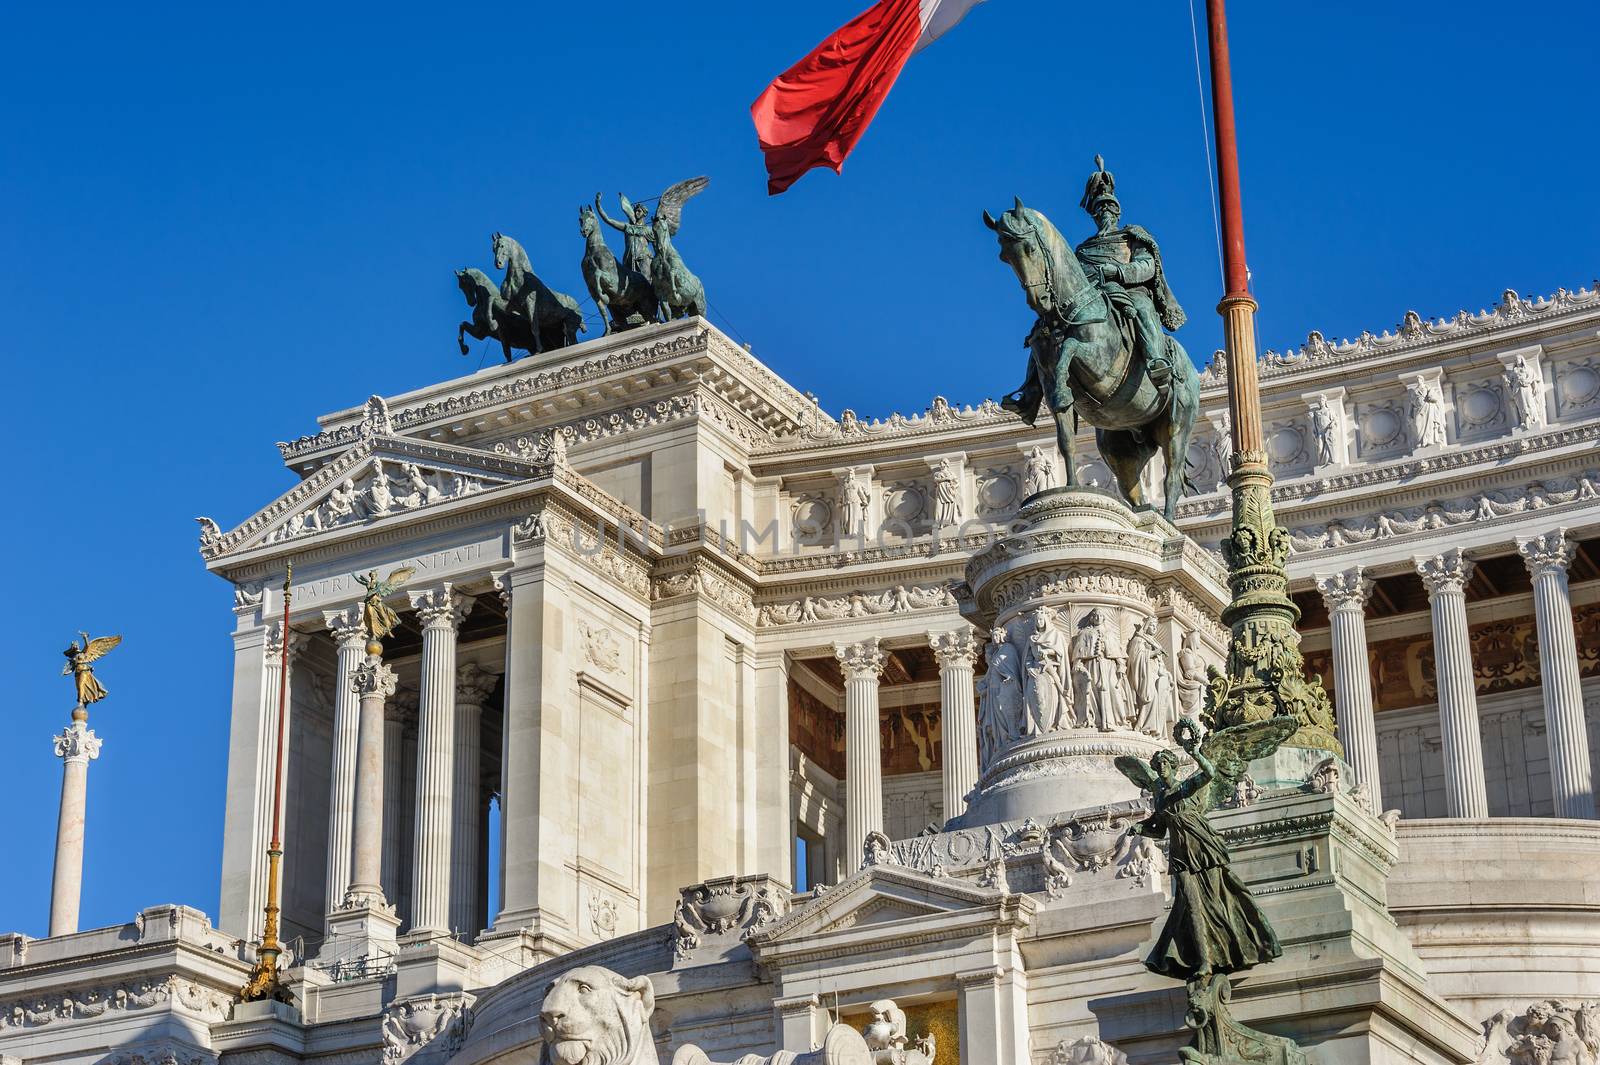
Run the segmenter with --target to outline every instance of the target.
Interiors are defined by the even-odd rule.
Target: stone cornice
[[[1476,314],[1463,310],[1450,318],[1427,321],[1408,311],[1394,333],[1388,330],[1378,336],[1365,331],[1356,339],[1330,342],[1313,329],[1304,345],[1279,352],[1268,349],[1260,358],[1259,375],[1265,389],[1274,380],[1314,370],[1340,370],[1392,355],[1406,356],[1425,352],[1430,359],[1439,357],[1434,348],[1460,341],[1475,342],[1528,325],[1542,325],[1565,315],[1577,315],[1600,310],[1600,285],[1571,292],[1563,288],[1548,297],[1526,300],[1512,290],[1505,289],[1493,310],[1481,310]],[[1215,355],[1200,377],[1203,389],[1221,389],[1225,384],[1225,366]]]
[[[480,417],[498,410],[550,400],[556,393],[582,404],[653,390],[666,380],[698,380],[739,415],[765,434],[796,431],[801,425],[832,422],[808,400],[751,355],[700,319],[688,319],[584,343],[539,358],[546,368],[529,373],[522,361],[495,370],[500,380],[474,385],[477,374],[395,397],[391,423],[396,434],[416,434],[464,418]],[[362,438],[361,412],[351,409],[323,417],[323,431],[278,445],[286,464],[298,466],[314,463]]]

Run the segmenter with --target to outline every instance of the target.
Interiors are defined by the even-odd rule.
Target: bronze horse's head
[[[593,208],[586,204],[579,207],[579,224],[580,234],[587,237],[596,229],[597,224]]]
[[[984,224],[998,235],[1000,247],[999,258],[1011,266],[1023,288],[1029,305],[1037,314],[1045,315],[1055,308],[1057,294],[1055,288],[1054,248],[1046,235],[1054,233],[1054,228],[1041,214],[1025,206],[1019,197],[1014,197],[1015,206],[996,219],[986,209],[983,213]]]
[[[496,269],[506,269],[510,253],[510,239],[497,231],[492,235],[492,246]]]

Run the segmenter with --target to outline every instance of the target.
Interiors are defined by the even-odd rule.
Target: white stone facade
[[[218,927],[182,907],[146,910],[135,925],[38,941],[0,937],[0,1053],[30,1062],[207,1062],[270,1048],[284,1060],[488,1062],[538,1042],[538,1002],[554,974],[589,962],[653,980],[657,1049],[697,1043],[718,1059],[812,1046],[836,1002],[847,1014],[885,996],[955,1018],[962,1062],[1069,1061],[1081,1037],[1103,1038],[1136,1062],[1169,1060],[1183,1038],[1179,992],[1138,964],[1167,904],[1160,850],[1121,837],[1137,797],[978,826],[957,821],[1031,739],[990,729],[999,719],[1132,733],[1129,749],[1159,746],[1225,647],[1215,546],[1229,524],[1221,367],[1203,374],[1203,417],[1175,536],[1140,525],[1139,585],[1063,583],[1016,590],[1058,612],[1043,620],[997,602],[1007,653],[960,599],[968,563],[1010,530],[1025,496],[1060,482],[1051,442],[990,403],[873,420],[827,413],[701,319],[689,319],[623,333],[325,416],[317,433],[279,446],[301,483],[230,530],[202,522],[203,562],[233,586],[235,676]],[[1332,684],[1349,771],[1327,788],[1249,796],[1219,817],[1286,943],[1286,959],[1254,972],[1235,1004],[1247,1022],[1317,1012],[1295,1032],[1321,1061],[1476,1061],[1480,1026],[1501,1012],[1508,1047],[1537,1002],[1600,999],[1600,893],[1573,863],[1600,863],[1593,766],[1600,751],[1600,294],[1581,290],[1430,324],[1411,314],[1394,332],[1265,356],[1261,370],[1264,425],[1308,660]],[[289,685],[284,919],[295,1006],[232,1007],[259,935],[278,685]],[[417,569],[391,604],[403,620],[379,664],[363,660],[353,573]],[[879,831],[894,841],[887,861],[860,870],[864,845]],[[283,565],[293,559],[296,587],[288,634],[281,631]],[[1086,435],[1084,477],[1111,482]],[[1002,676],[1016,655],[1015,706]]]

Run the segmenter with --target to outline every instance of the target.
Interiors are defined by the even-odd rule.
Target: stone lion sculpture
[[[628,978],[601,966],[578,967],[561,974],[549,986],[538,1014],[543,1045],[539,1065],[660,1065],[649,1024],[655,1007],[654,989],[649,977]],[[740,1059],[741,1065],[875,1065],[862,1035],[842,1024],[834,1024],[826,1034],[821,1048],[800,1053],[781,1051],[768,1059],[751,1055]],[[697,1047],[686,1044],[674,1054],[673,1065],[711,1065],[709,1057]]]
[[[601,966],[583,966],[561,974],[548,988],[538,1016],[543,1043],[540,1065],[659,1065],[650,1029],[650,1020],[655,1004],[654,988],[648,977],[627,978]]]

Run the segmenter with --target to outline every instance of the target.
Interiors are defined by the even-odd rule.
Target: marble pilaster
[[[881,774],[881,747],[879,727],[879,681],[884,663],[884,654],[875,637],[852,644],[835,644],[835,653],[845,675],[846,842],[847,869],[852,871],[861,863],[867,834],[883,829],[883,794]]]
[[[73,722],[54,738],[55,756],[64,759],[51,894],[49,936],[54,937],[77,932],[80,906],[86,807],[86,783],[88,762],[98,757],[102,742],[86,724],[86,715],[79,717],[80,711],[75,711]]]
[[[271,834],[273,782],[276,766],[280,697],[286,680],[284,674],[284,635],[282,623],[274,622],[267,626],[263,649],[260,695],[260,741],[256,759],[258,787],[256,792],[252,834],[264,858],[248,886],[247,918],[249,937],[253,939],[263,932],[267,890],[264,854]],[[290,658],[303,647],[304,637],[291,632],[288,649]],[[286,778],[281,789],[282,800],[286,801],[290,785]],[[287,716],[291,708],[288,700],[282,705]],[[289,721],[283,721],[284,734],[288,735]]]
[[[482,930],[479,900],[483,887],[481,876],[484,809],[481,757],[481,735],[484,704],[499,678],[472,661],[457,667],[455,685],[455,723],[451,847],[450,927],[467,940]]]
[[[1334,674],[1334,694],[1338,733],[1356,781],[1365,785],[1374,804],[1381,802],[1381,791],[1371,678],[1368,660],[1364,608],[1374,583],[1359,566],[1337,573],[1316,575],[1316,585],[1329,612]]]
[[[1569,568],[1575,549],[1561,528],[1545,535],[1518,540],[1518,548],[1532,578],[1544,712],[1549,753],[1549,766],[1555,816],[1594,819],[1597,813],[1569,585]]]
[[[338,908],[349,884],[354,810],[355,771],[359,720],[359,701],[353,685],[353,671],[360,666],[365,655],[365,637],[358,605],[341,610],[324,612],[324,621],[335,640],[337,651],[333,731],[325,905],[330,912]]]
[[[455,593],[447,582],[437,588],[410,592],[411,604],[421,622],[423,641],[418,727],[411,912],[411,931],[448,934],[451,930],[450,899],[454,789],[453,783],[456,692],[456,647],[460,623],[471,608],[472,600]]]
[[[1435,678],[1440,715],[1447,815],[1460,818],[1486,818],[1488,813],[1483,755],[1465,604],[1465,586],[1474,566],[1457,547],[1438,555],[1414,560],[1429,596],[1435,658]]]
[[[939,663],[941,705],[943,808],[945,820],[961,815],[965,809],[967,796],[977,784],[978,774],[974,666],[979,644],[975,633],[969,626],[958,629],[930,634],[930,644]]]

